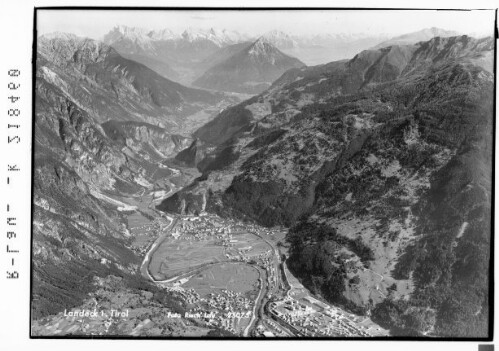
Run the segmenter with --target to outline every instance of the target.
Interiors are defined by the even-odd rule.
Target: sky
[[[116,25],[125,25],[133,27],[141,27],[153,30],[168,28],[178,33],[189,27],[205,29],[212,28],[234,30],[251,35],[260,35],[271,30],[277,29],[293,35],[303,35],[333,33],[367,33],[371,35],[384,34],[395,36],[431,27],[436,27],[465,34],[493,35],[494,11],[486,10],[461,11],[413,10],[315,10],[243,11],[229,11],[225,10],[209,11],[187,10],[189,11],[167,10],[38,10],[37,27],[39,35],[54,32],[65,32],[95,39],[100,39]]]

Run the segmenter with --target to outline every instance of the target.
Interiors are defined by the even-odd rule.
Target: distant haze
[[[476,36],[493,35],[494,11],[490,10],[457,11],[415,10],[289,10],[267,11],[244,11],[226,10],[208,11],[186,10],[139,10],[39,10],[38,15],[38,35],[57,31],[70,33],[99,40],[116,25],[124,25],[157,30],[167,28],[175,32],[181,32],[189,27],[193,28],[206,29],[211,27],[232,30],[256,36],[275,29],[294,35],[305,35],[348,33],[365,33],[371,35],[386,35],[395,36],[431,27],[436,27]]]

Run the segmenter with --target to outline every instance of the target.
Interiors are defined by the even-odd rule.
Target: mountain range
[[[123,26],[117,26],[103,37],[103,42],[114,47],[123,56],[144,64],[148,66],[165,77],[184,83],[190,83],[209,66],[209,62],[201,63],[209,56],[213,54],[219,49],[246,41],[248,37],[233,31],[210,29],[205,31],[197,29],[187,29],[181,33],[174,33],[170,30],[151,31],[146,29]]]
[[[308,64],[316,64],[328,62],[340,58],[344,58],[354,54],[360,50],[376,44],[389,38],[385,35],[351,34],[333,34],[306,36],[293,36],[278,30],[273,30],[258,36],[248,35],[233,31],[214,29],[195,29],[189,28],[182,32],[174,32],[169,29],[157,30],[123,26],[116,26],[102,38],[105,43],[112,46],[124,57],[140,62],[165,77],[186,84],[190,84],[213,66],[220,62],[217,57],[222,56],[228,59],[227,52],[234,53],[262,37],[269,43],[290,56],[297,57]]]
[[[443,37],[457,35],[458,33],[437,28],[430,28],[393,38],[387,35],[374,35],[366,33],[332,33],[308,35],[291,35],[278,30],[274,30],[264,33],[260,36],[247,35],[233,31],[214,29],[195,29],[189,28],[182,32],[174,32],[169,29],[153,30],[123,26],[117,26],[103,37],[103,41],[117,50],[123,57],[134,60],[143,64],[165,77],[188,85],[199,79],[215,66],[260,38],[264,39],[268,44],[272,45],[285,54],[298,59],[308,65],[317,65],[337,60],[350,58],[359,52],[371,47],[377,48],[394,44],[412,44],[439,36]]]
[[[112,47],[97,41],[66,34],[55,34],[43,36],[38,40],[38,59],[40,68],[37,73],[38,77],[62,90],[67,97],[73,99],[97,121],[104,122],[111,119],[139,121],[176,128],[184,116],[195,113],[224,99],[223,95],[186,87],[165,78],[143,65],[123,57]]]
[[[411,45],[399,45],[363,51],[353,58],[323,65],[289,70],[261,94],[228,109],[195,132],[193,136],[216,148],[197,164],[203,175],[194,185],[169,197],[158,208],[167,211],[198,213],[204,201],[208,210],[269,226],[282,225],[290,227],[288,265],[314,293],[358,312],[371,314],[376,321],[396,335],[474,336],[487,334],[491,204],[488,198],[491,190],[493,50],[493,38],[475,39],[463,35],[446,38],[438,37]]]
[[[70,308],[127,295],[136,314],[155,321],[161,336],[189,336],[198,325],[184,318],[175,321],[163,318],[164,310],[181,313],[184,308],[174,294],[155,286],[141,276],[141,263],[153,237],[163,228],[168,213],[199,214],[204,211],[268,227],[281,226],[290,229],[283,243],[286,265],[314,295],[361,315],[368,315],[393,335],[445,337],[484,337],[488,336],[490,266],[494,80],[493,63],[495,44],[493,38],[475,38],[432,29],[392,38],[357,35],[323,35],[300,39],[275,30],[255,39],[235,32],[214,30],[156,31],[119,26],[106,35],[103,42],[61,33],[38,37],[35,84],[33,254],[33,320],[42,321]],[[344,52],[362,47],[348,58],[308,67],[292,53],[325,53],[345,42]],[[137,234],[130,228],[137,217],[150,219],[152,230],[137,248]],[[205,328],[202,335],[221,335],[217,328]],[[175,165],[183,172],[170,183]],[[171,79],[175,78],[206,89],[189,87]]]

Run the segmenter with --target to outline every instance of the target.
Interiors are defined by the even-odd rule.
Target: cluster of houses
[[[270,305],[270,310],[273,315],[288,325],[292,326],[299,331],[300,335],[307,336],[327,336],[331,337],[344,336],[365,336],[367,337],[372,336],[367,326],[358,325],[349,319],[340,312],[334,309],[329,308],[324,308],[320,311],[307,304],[288,297],[280,302],[272,302]]]
[[[189,310],[189,315],[194,315],[198,314],[204,321],[207,325],[220,327],[232,332],[237,333],[238,326],[241,318],[251,318],[253,303],[251,300],[245,297],[241,293],[223,289],[220,294],[215,293],[211,293],[202,298],[192,289],[186,289],[178,285],[166,287],[167,291],[176,292],[176,296],[180,298],[187,304],[196,304],[197,306]]]
[[[144,256],[147,252],[151,244],[163,231],[167,229],[169,222],[158,216],[153,222],[149,223],[136,227],[131,228],[132,234],[137,235],[136,233],[146,234],[148,237],[148,239],[143,241],[140,245],[135,244],[130,246],[129,248],[139,255]]]
[[[225,224],[210,217],[187,217],[180,221],[172,232],[172,236],[177,239],[184,234],[190,234],[184,237],[188,240],[199,241],[208,239],[208,238],[216,235],[218,239],[222,239],[225,235],[230,235],[231,231],[230,226],[225,226]]]
[[[200,296],[194,289],[190,288],[191,289],[186,289],[180,286],[180,284],[175,284],[177,285],[165,287],[165,289],[169,292],[176,292],[176,296],[177,296],[182,299],[182,301],[186,303],[187,304],[193,304],[197,303],[201,300]]]
[[[222,290],[222,294],[210,293],[206,299],[208,306],[215,308],[222,311],[246,311],[252,309],[253,302],[249,299],[245,297],[240,293],[228,290]]]

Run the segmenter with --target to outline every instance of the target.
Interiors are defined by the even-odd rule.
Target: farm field
[[[249,265],[242,263],[222,263],[210,267],[192,276],[182,287],[195,289],[200,296],[204,297],[212,293],[220,294],[224,290],[228,290],[243,294],[246,298],[255,299],[258,293],[258,283],[259,273],[257,269]]]
[[[149,268],[152,276],[157,280],[164,280],[184,272],[207,264],[225,261],[224,249],[221,245],[216,245],[216,240],[212,239],[200,241],[190,240],[176,239],[169,237],[162,242],[152,256]]]
[[[271,247],[259,237],[250,233],[245,232],[237,234],[235,232],[232,237],[232,241],[229,246],[222,246],[220,238],[215,235],[207,235],[200,239],[194,235],[185,233],[177,238],[170,236],[166,237],[164,240],[153,253],[149,267],[152,276],[157,280],[165,280],[193,269],[200,268],[208,264],[227,261],[237,259],[256,257],[267,252],[271,251]]]
[[[239,234],[234,234],[233,237],[236,242],[233,243],[233,246],[228,249],[229,254],[235,254],[239,251],[244,252],[245,256],[250,257],[254,257],[267,252],[272,249],[266,242],[257,236],[253,234],[249,233],[243,233]]]

